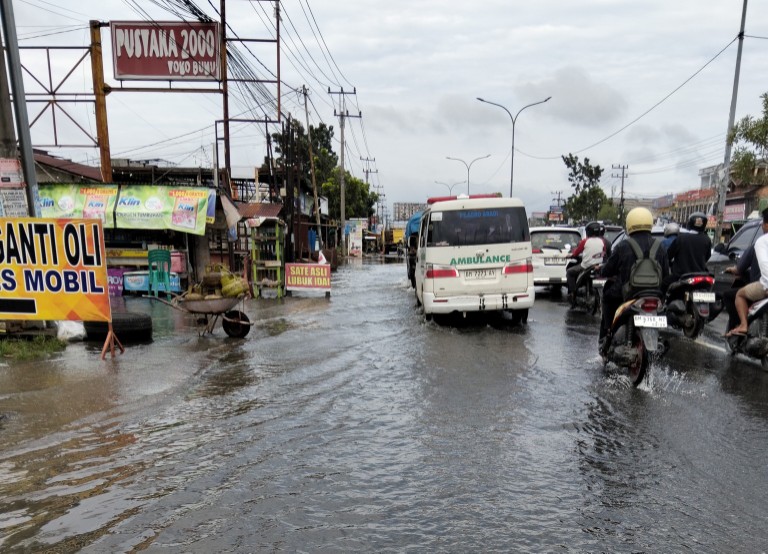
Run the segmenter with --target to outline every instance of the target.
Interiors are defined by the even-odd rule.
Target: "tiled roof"
[[[54,168],[58,170],[98,182],[102,182],[101,172],[100,168],[77,163],[70,160],[54,157],[43,151],[34,150],[34,158],[36,163]]]

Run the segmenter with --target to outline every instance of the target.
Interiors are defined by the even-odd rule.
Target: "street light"
[[[473,160],[468,164],[464,160],[452,157],[446,157],[446,159],[452,160],[459,161],[464,164],[467,168],[467,194],[469,194],[469,171],[473,163],[481,159],[484,159],[490,157],[490,153],[488,155],[477,158]]]
[[[447,186],[449,191],[449,194],[452,194],[452,190],[454,186],[461,184],[462,184],[466,181],[461,181],[453,184],[449,184],[444,182],[439,181],[435,181],[436,184],[439,184]]]
[[[499,107],[505,110],[511,118],[512,124],[512,139],[511,162],[510,185],[510,198],[513,193],[514,163],[514,153],[515,149],[514,145],[515,141],[515,126],[517,118],[523,110],[529,107],[544,103],[550,100],[552,97],[550,96],[543,100],[529,104],[521,108],[514,117],[512,115],[507,108],[500,104],[482,99],[484,98],[476,97],[479,101]]]

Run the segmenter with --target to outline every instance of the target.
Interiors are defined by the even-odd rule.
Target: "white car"
[[[530,231],[532,251],[534,285],[552,287],[552,292],[557,293],[561,292],[561,287],[567,285],[566,274],[566,266],[571,251],[575,249],[582,238],[580,231],[576,228],[556,227],[531,227]]]

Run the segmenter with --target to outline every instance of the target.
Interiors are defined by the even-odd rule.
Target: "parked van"
[[[533,278],[532,251],[525,207],[519,198],[504,198],[499,195],[462,195],[457,197],[443,197],[429,200],[420,224],[415,275],[417,300],[428,320],[434,314],[443,314],[498,310],[510,311],[515,322],[524,322],[535,299]]]

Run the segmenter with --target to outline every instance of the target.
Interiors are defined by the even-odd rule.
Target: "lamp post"
[[[517,118],[523,110],[529,107],[544,103],[550,100],[552,97],[550,96],[543,100],[529,104],[521,108],[514,117],[512,115],[507,108],[500,104],[483,99],[484,98],[476,97],[479,101],[499,107],[505,110],[511,118],[512,124],[512,139],[511,162],[510,185],[510,198],[513,193],[514,163],[514,153],[515,149],[514,145],[515,141],[515,126]]]
[[[435,181],[436,184],[446,185],[444,186],[448,187],[449,193],[450,194],[452,194],[452,191],[453,187],[464,183],[464,181],[457,182],[453,184],[449,184],[444,182],[439,181]]]
[[[473,160],[468,164],[464,160],[452,157],[446,157],[446,159],[452,160],[459,161],[464,164],[467,168],[467,194],[469,194],[469,172],[471,167],[473,163],[481,159],[484,159],[490,157],[490,154],[477,158]]]

